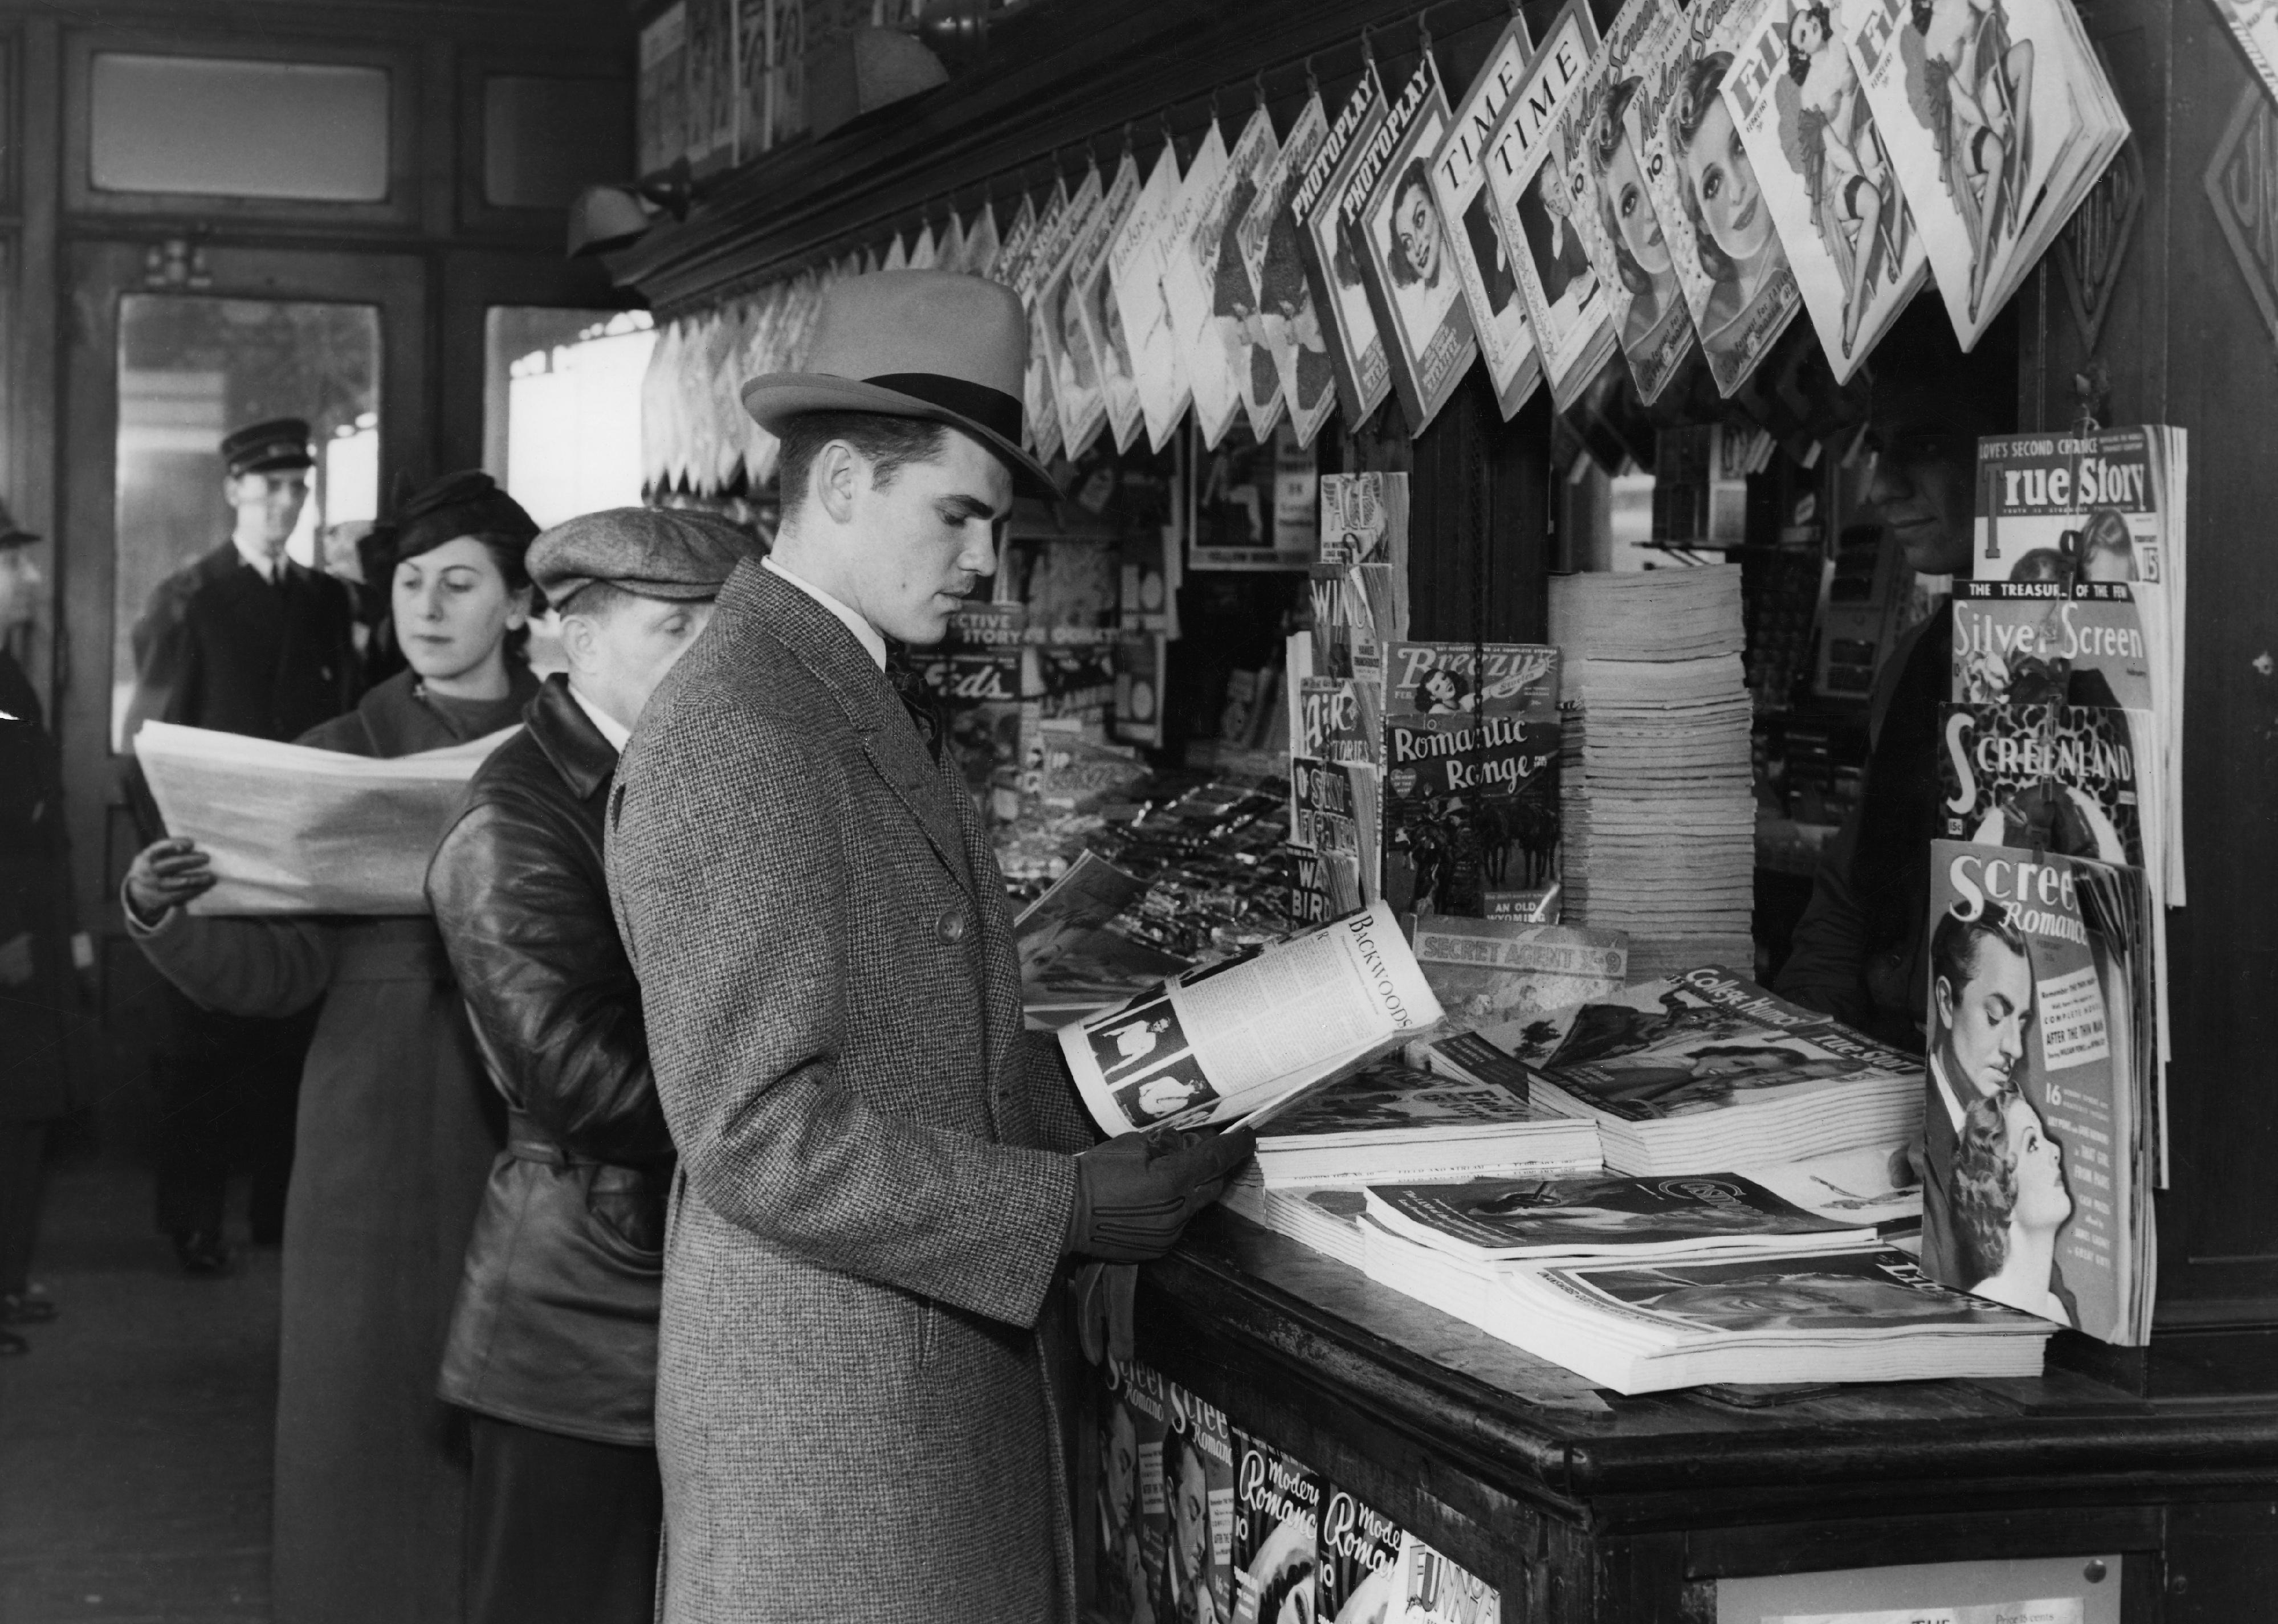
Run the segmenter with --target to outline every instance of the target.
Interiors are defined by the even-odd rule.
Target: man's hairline
[[[873,411],[858,415],[901,422],[927,423],[942,432],[935,452],[928,456],[895,459],[892,466],[881,472],[877,465],[883,459],[872,458],[847,438],[835,436],[821,444],[809,465],[809,473],[831,446],[843,446],[849,453],[872,468],[872,490],[885,491],[910,467],[942,465],[951,436],[959,437],[974,446],[1005,471],[1009,483],[1017,484],[1014,468],[1004,453],[990,441],[955,423],[930,416]],[[959,492],[977,500],[985,499],[977,494]],[[786,428],[799,420],[796,416],[785,422]]]

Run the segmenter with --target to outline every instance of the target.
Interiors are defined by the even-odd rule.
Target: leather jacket
[[[665,1203],[674,1155],[650,1070],[639,987],[615,931],[603,869],[604,818],[616,755],[558,675],[548,678],[525,712],[526,729],[498,748],[471,780],[469,803],[440,845],[427,875],[427,893],[493,1080],[509,1107],[509,1147],[495,1162],[469,1250],[440,1383],[445,1399],[503,1419],[606,1443],[650,1443]]]

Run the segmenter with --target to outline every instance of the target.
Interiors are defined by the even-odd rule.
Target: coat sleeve
[[[324,996],[333,970],[333,932],[315,920],[194,915],[176,907],[154,927],[142,927],[128,908],[129,932],[149,960],[196,1004],[212,1011],[241,1016],[282,1018],[301,1012]]]
[[[427,873],[426,893],[485,1056],[513,1102],[567,1149],[606,1162],[631,1166],[668,1162],[673,1148],[654,1092],[639,987],[620,947],[608,902],[549,820],[527,809],[486,800],[464,814],[442,841]]]
[[[1851,865],[1856,850],[1858,811],[1854,809],[1835,837],[1830,841],[1815,872],[1812,894],[1793,933],[1790,952],[1775,979],[1773,991],[1862,1030],[1873,1025],[1873,1008],[1864,979],[1867,956],[1865,919],[1851,881]]]
[[[1079,1094],[1056,1033],[1028,1031],[1022,1033],[1025,1071],[1032,1112],[1044,1143],[1051,1148],[1075,1155],[1101,1142],[1103,1136],[1095,1127]]]
[[[1046,1149],[1005,1145],[891,1114],[867,1101],[841,1070],[839,1035],[852,1020],[916,1018],[918,1011],[853,1011],[845,1005],[849,957],[878,946],[847,939],[848,890],[837,819],[818,783],[812,731],[774,717],[745,713],[704,728],[684,720],[633,742],[613,797],[608,851],[612,898],[642,987],[658,1087],[689,1184],[714,1211],[775,1247],[817,1265],[913,1292],[1012,1324],[1033,1325],[1056,1276],[1074,1191],[1074,1160]]]

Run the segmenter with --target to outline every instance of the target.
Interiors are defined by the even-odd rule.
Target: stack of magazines
[[[1598,1133],[1590,1121],[1531,1103],[1523,1066],[1483,1065],[1475,1078],[1434,1074],[1388,1056],[1321,1089],[1259,1126],[1256,1160],[1267,1188],[1357,1184],[1380,1178],[1432,1178],[1517,1169],[1595,1168],[1601,1161]]]
[[[1562,797],[1567,920],[1630,934],[1632,976],[1650,976],[1704,961],[1748,962],[1751,952],[1755,818],[1749,738],[1753,713],[1739,655],[1743,638],[1739,571],[1734,565],[1624,574],[1593,573],[1553,578],[1550,592],[1550,632],[1563,658]]]
[[[1480,1066],[1471,1052],[1479,1042],[1535,1070],[1531,1095],[1536,1102],[1594,1120],[1608,1167],[1636,1175],[1673,1174],[1760,1162],[1768,1145],[1795,1159],[1904,1143],[1922,1122],[1922,1062],[1784,999],[1722,967],[1710,965],[1625,988],[1618,995],[1452,1039],[1423,1040],[1415,1046],[1425,1064],[1451,1075],[1477,1076]]]

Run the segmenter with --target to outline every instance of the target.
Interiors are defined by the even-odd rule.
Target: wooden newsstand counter
[[[1499,1587],[1511,1624],[1709,1624],[1719,1578],[1915,1563],[2123,1553],[2123,1617],[2131,1624],[2278,1620],[2278,1396],[2145,1402],[2079,1375],[1780,1390],[1693,1390],[1630,1399],[1601,1391],[1305,1247],[1216,1208],[1197,1219],[1176,1254],[1142,1270],[1137,1357],[1304,1460]]]

